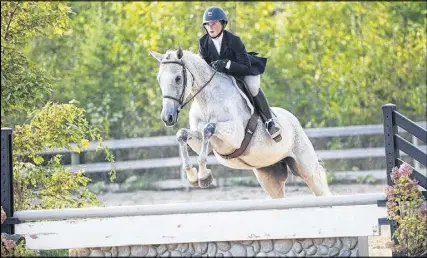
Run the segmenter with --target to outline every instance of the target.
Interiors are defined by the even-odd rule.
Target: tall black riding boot
[[[260,88],[258,93],[257,95],[253,97],[255,104],[255,106],[259,113],[264,123],[265,123],[266,129],[270,136],[277,142],[281,141],[282,138],[280,134],[281,130],[279,126],[277,125],[276,124],[272,118],[272,113],[269,106],[267,99],[261,88]]]

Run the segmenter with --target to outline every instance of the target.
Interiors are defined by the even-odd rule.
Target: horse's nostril
[[[172,123],[173,122],[173,118],[172,115],[169,115],[168,118],[168,123]]]

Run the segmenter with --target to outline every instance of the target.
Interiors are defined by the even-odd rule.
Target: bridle
[[[214,71],[214,72],[210,78],[197,92],[186,101],[184,103],[184,96],[187,84],[187,79],[186,70],[188,70],[192,77],[192,88],[193,86],[195,81],[194,76],[191,72],[185,65],[182,61],[182,59],[179,60],[181,61],[163,61],[159,63],[164,64],[177,64],[181,66],[182,66],[183,80],[183,89],[181,94],[179,98],[172,96],[167,95],[163,95],[163,98],[168,98],[173,100],[179,103],[178,114],[181,109],[182,109],[204,89],[211,81],[216,73],[216,71]]]

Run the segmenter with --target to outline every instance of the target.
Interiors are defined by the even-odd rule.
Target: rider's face
[[[218,36],[222,29],[222,25],[220,21],[216,20],[217,21],[208,22],[204,24],[204,26],[211,37],[215,37]]]

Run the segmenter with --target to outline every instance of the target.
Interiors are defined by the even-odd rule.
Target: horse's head
[[[191,92],[191,85],[194,79],[186,67],[182,59],[183,55],[183,50],[180,48],[175,51],[168,50],[165,54],[161,54],[154,51],[149,50],[149,53],[159,62],[160,66],[159,71],[157,75],[157,79],[161,89],[163,97],[163,106],[161,114],[161,118],[166,126],[173,126],[177,123],[179,112],[185,100]]]

